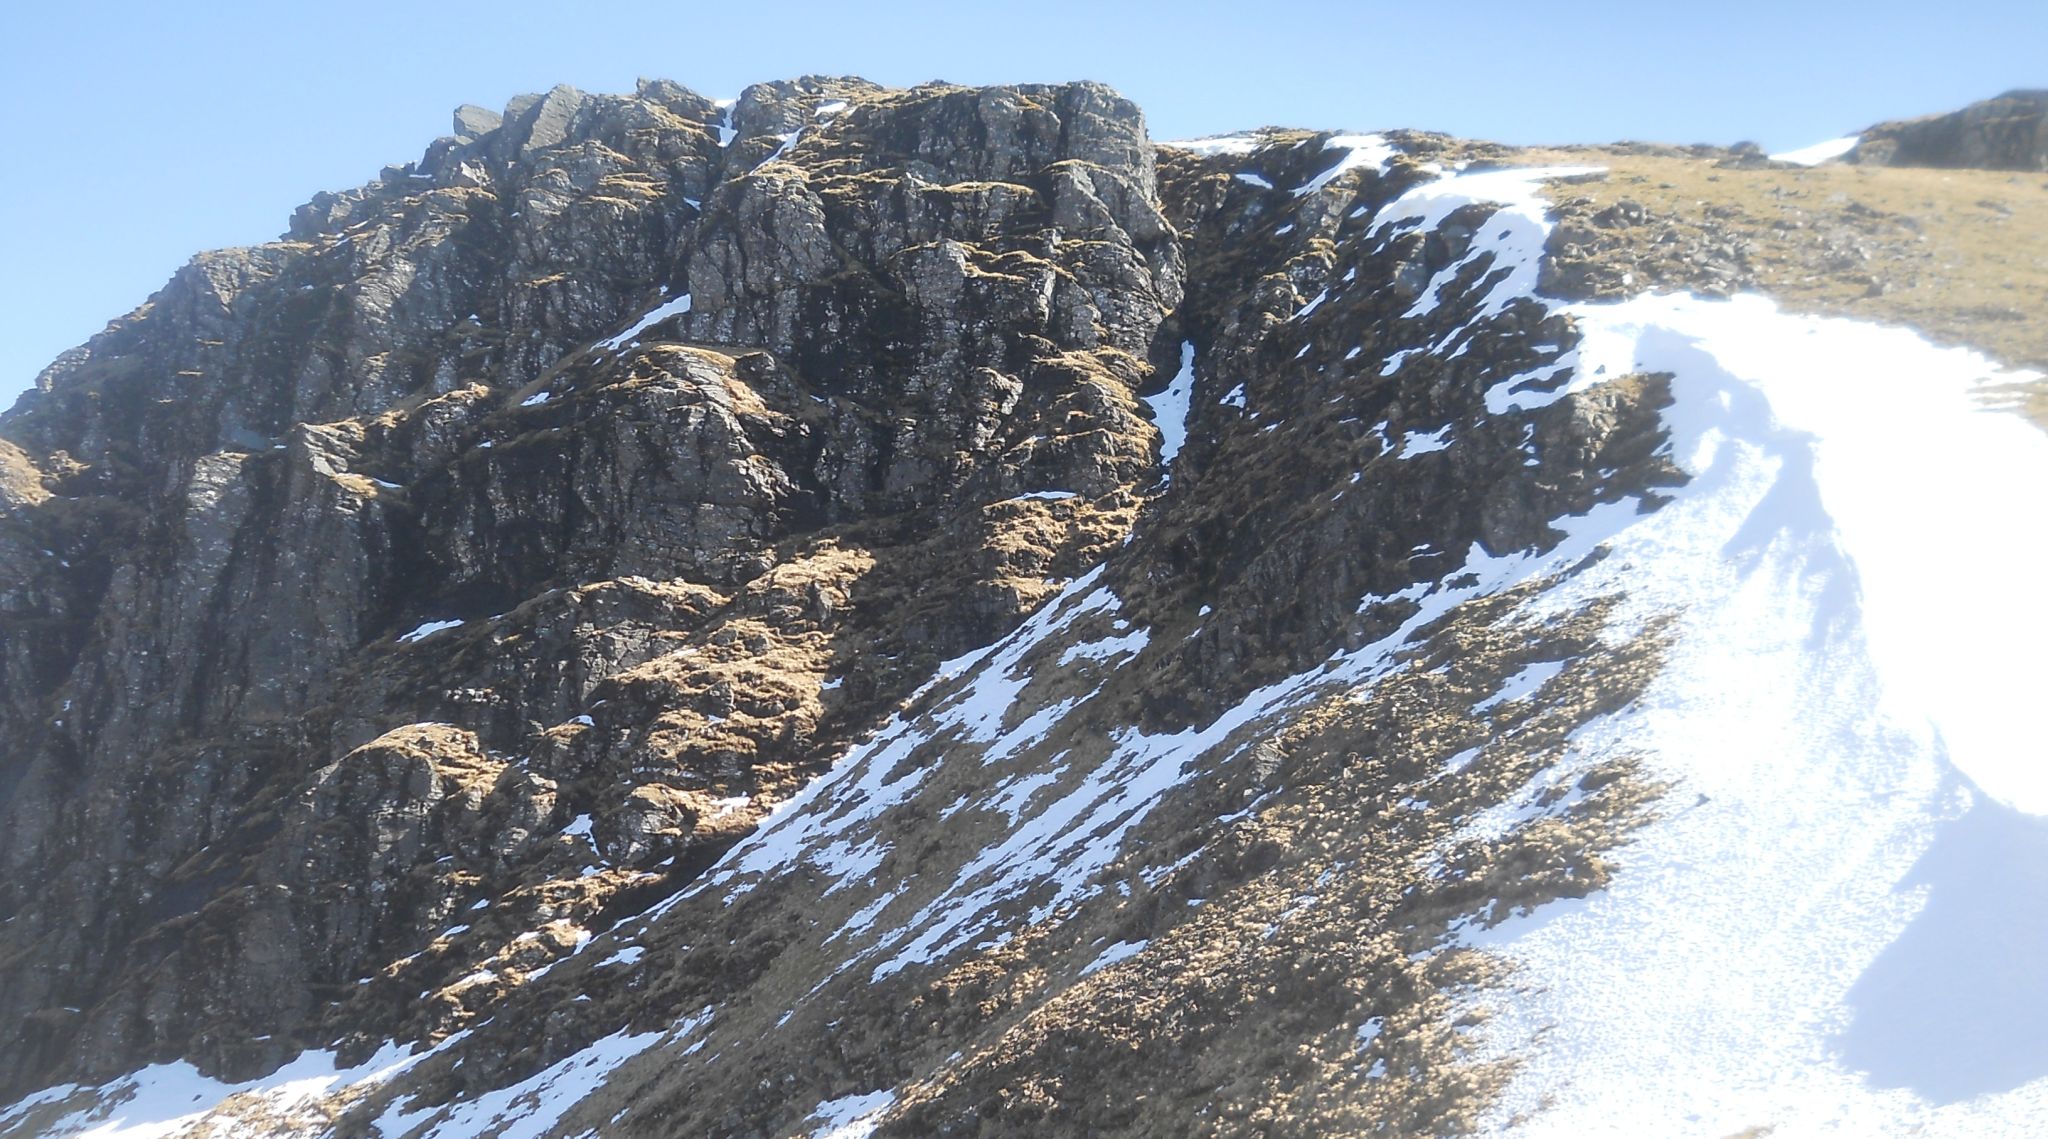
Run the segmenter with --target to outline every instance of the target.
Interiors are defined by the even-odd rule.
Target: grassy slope
[[[2048,223],[2048,176],[1995,171],[1829,166],[1809,169],[1721,167],[1700,158],[1576,150],[1553,155],[1558,161],[1599,162],[1613,172],[1605,182],[1577,185],[1558,196],[1581,195],[1593,211],[1630,199],[1678,227],[1733,237],[1748,244],[1746,267],[1756,285],[1794,309],[1911,325],[1940,342],[1976,346],[2008,364],[2048,373]],[[2048,429],[2048,381],[2036,380],[2021,393],[2028,415]],[[1638,227],[1647,240],[1656,227]]]

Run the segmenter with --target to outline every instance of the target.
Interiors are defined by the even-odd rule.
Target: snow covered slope
[[[1636,753],[1671,787],[1667,816],[1637,834],[1607,891],[1464,935],[1525,966],[1491,1044],[1524,1065],[1494,1121],[1503,1132],[1552,1135],[1736,1132],[1765,1124],[1792,1134],[2031,1134],[2048,1115],[2048,1048],[2037,1028],[2048,992],[2037,958],[2048,931],[2048,755],[2033,714],[2044,673],[2027,648],[2048,635],[2048,603],[2021,583],[2048,558],[2048,525],[2024,504],[2048,474],[2048,437],[1995,406],[2007,375],[1970,350],[1936,348],[1908,331],[1782,313],[1760,296],[1713,302],[1680,295],[1567,308],[1581,334],[1566,387],[1644,371],[1672,375],[1671,450],[1693,479],[1668,505],[1614,533],[1602,564],[1532,604],[1567,608],[1612,592],[1630,598],[1622,620],[1678,617],[1667,668],[1635,708],[1588,725],[1573,740],[1580,755]]]

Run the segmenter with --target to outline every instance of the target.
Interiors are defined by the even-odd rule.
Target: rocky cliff
[[[1855,162],[1889,165],[2048,171],[2048,90],[2015,90],[1950,113],[1879,124],[1864,132],[1852,157]]]
[[[301,208],[278,243],[201,255],[141,308],[53,364],[1,425],[0,1025],[0,1134],[725,1135],[1699,1133],[1877,1120],[1976,1135],[2048,1120],[2048,1056],[1992,1031],[1988,1082],[1956,1084],[1917,1002],[1866,998],[1918,926],[1895,898],[1946,848],[2048,852],[2037,800],[1980,703],[1878,703],[1923,682],[1898,649],[1922,633],[1903,582],[1925,566],[1879,539],[1920,486],[2048,474],[2048,437],[1981,402],[2038,399],[2039,377],[1943,342],[1984,344],[2011,366],[2048,363],[2038,321],[2004,322],[1951,280],[1988,281],[1997,256],[2040,257],[2039,188],[1969,180],[2002,218],[1886,210],[1913,172],[1776,165],[1737,151],[1627,147],[1537,153],[1425,134],[1282,131],[1155,145],[1136,106],[1100,85],[893,89],[811,77],[716,102],[664,81],[615,97],[558,88],[493,112],[466,106],[420,160]],[[1941,507],[1924,531],[1982,545],[1987,565],[2027,564],[2040,530]],[[1677,975],[1794,1005],[1733,1047],[1746,1005],[1685,1006]],[[1934,642],[1970,678],[2014,671],[1975,643]],[[1773,924],[1791,913],[1833,922],[1823,953]],[[1694,1074],[1659,1084],[1628,1064],[1677,1053]],[[1598,945],[1614,968],[1552,968],[1570,945]],[[1652,960],[1615,947],[1669,937],[1687,952]],[[1983,888],[2019,907],[2044,890],[2000,879]],[[2032,630],[2033,601],[2015,599],[1994,623]],[[2048,999],[2024,978],[1991,1003]],[[1943,915],[1985,903],[1952,884]],[[1648,1026],[1613,1010],[1663,1000]]]

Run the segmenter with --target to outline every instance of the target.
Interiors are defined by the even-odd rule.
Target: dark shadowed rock
[[[2048,170],[2048,90],[2015,90],[1948,114],[1883,123],[1866,130],[1850,159],[1860,164],[1975,168],[2035,171]]]

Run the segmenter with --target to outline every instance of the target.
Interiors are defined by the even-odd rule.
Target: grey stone
[[[477,138],[497,129],[504,119],[499,113],[473,104],[463,104],[455,109],[452,116],[452,129],[456,138],[468,140]]]

